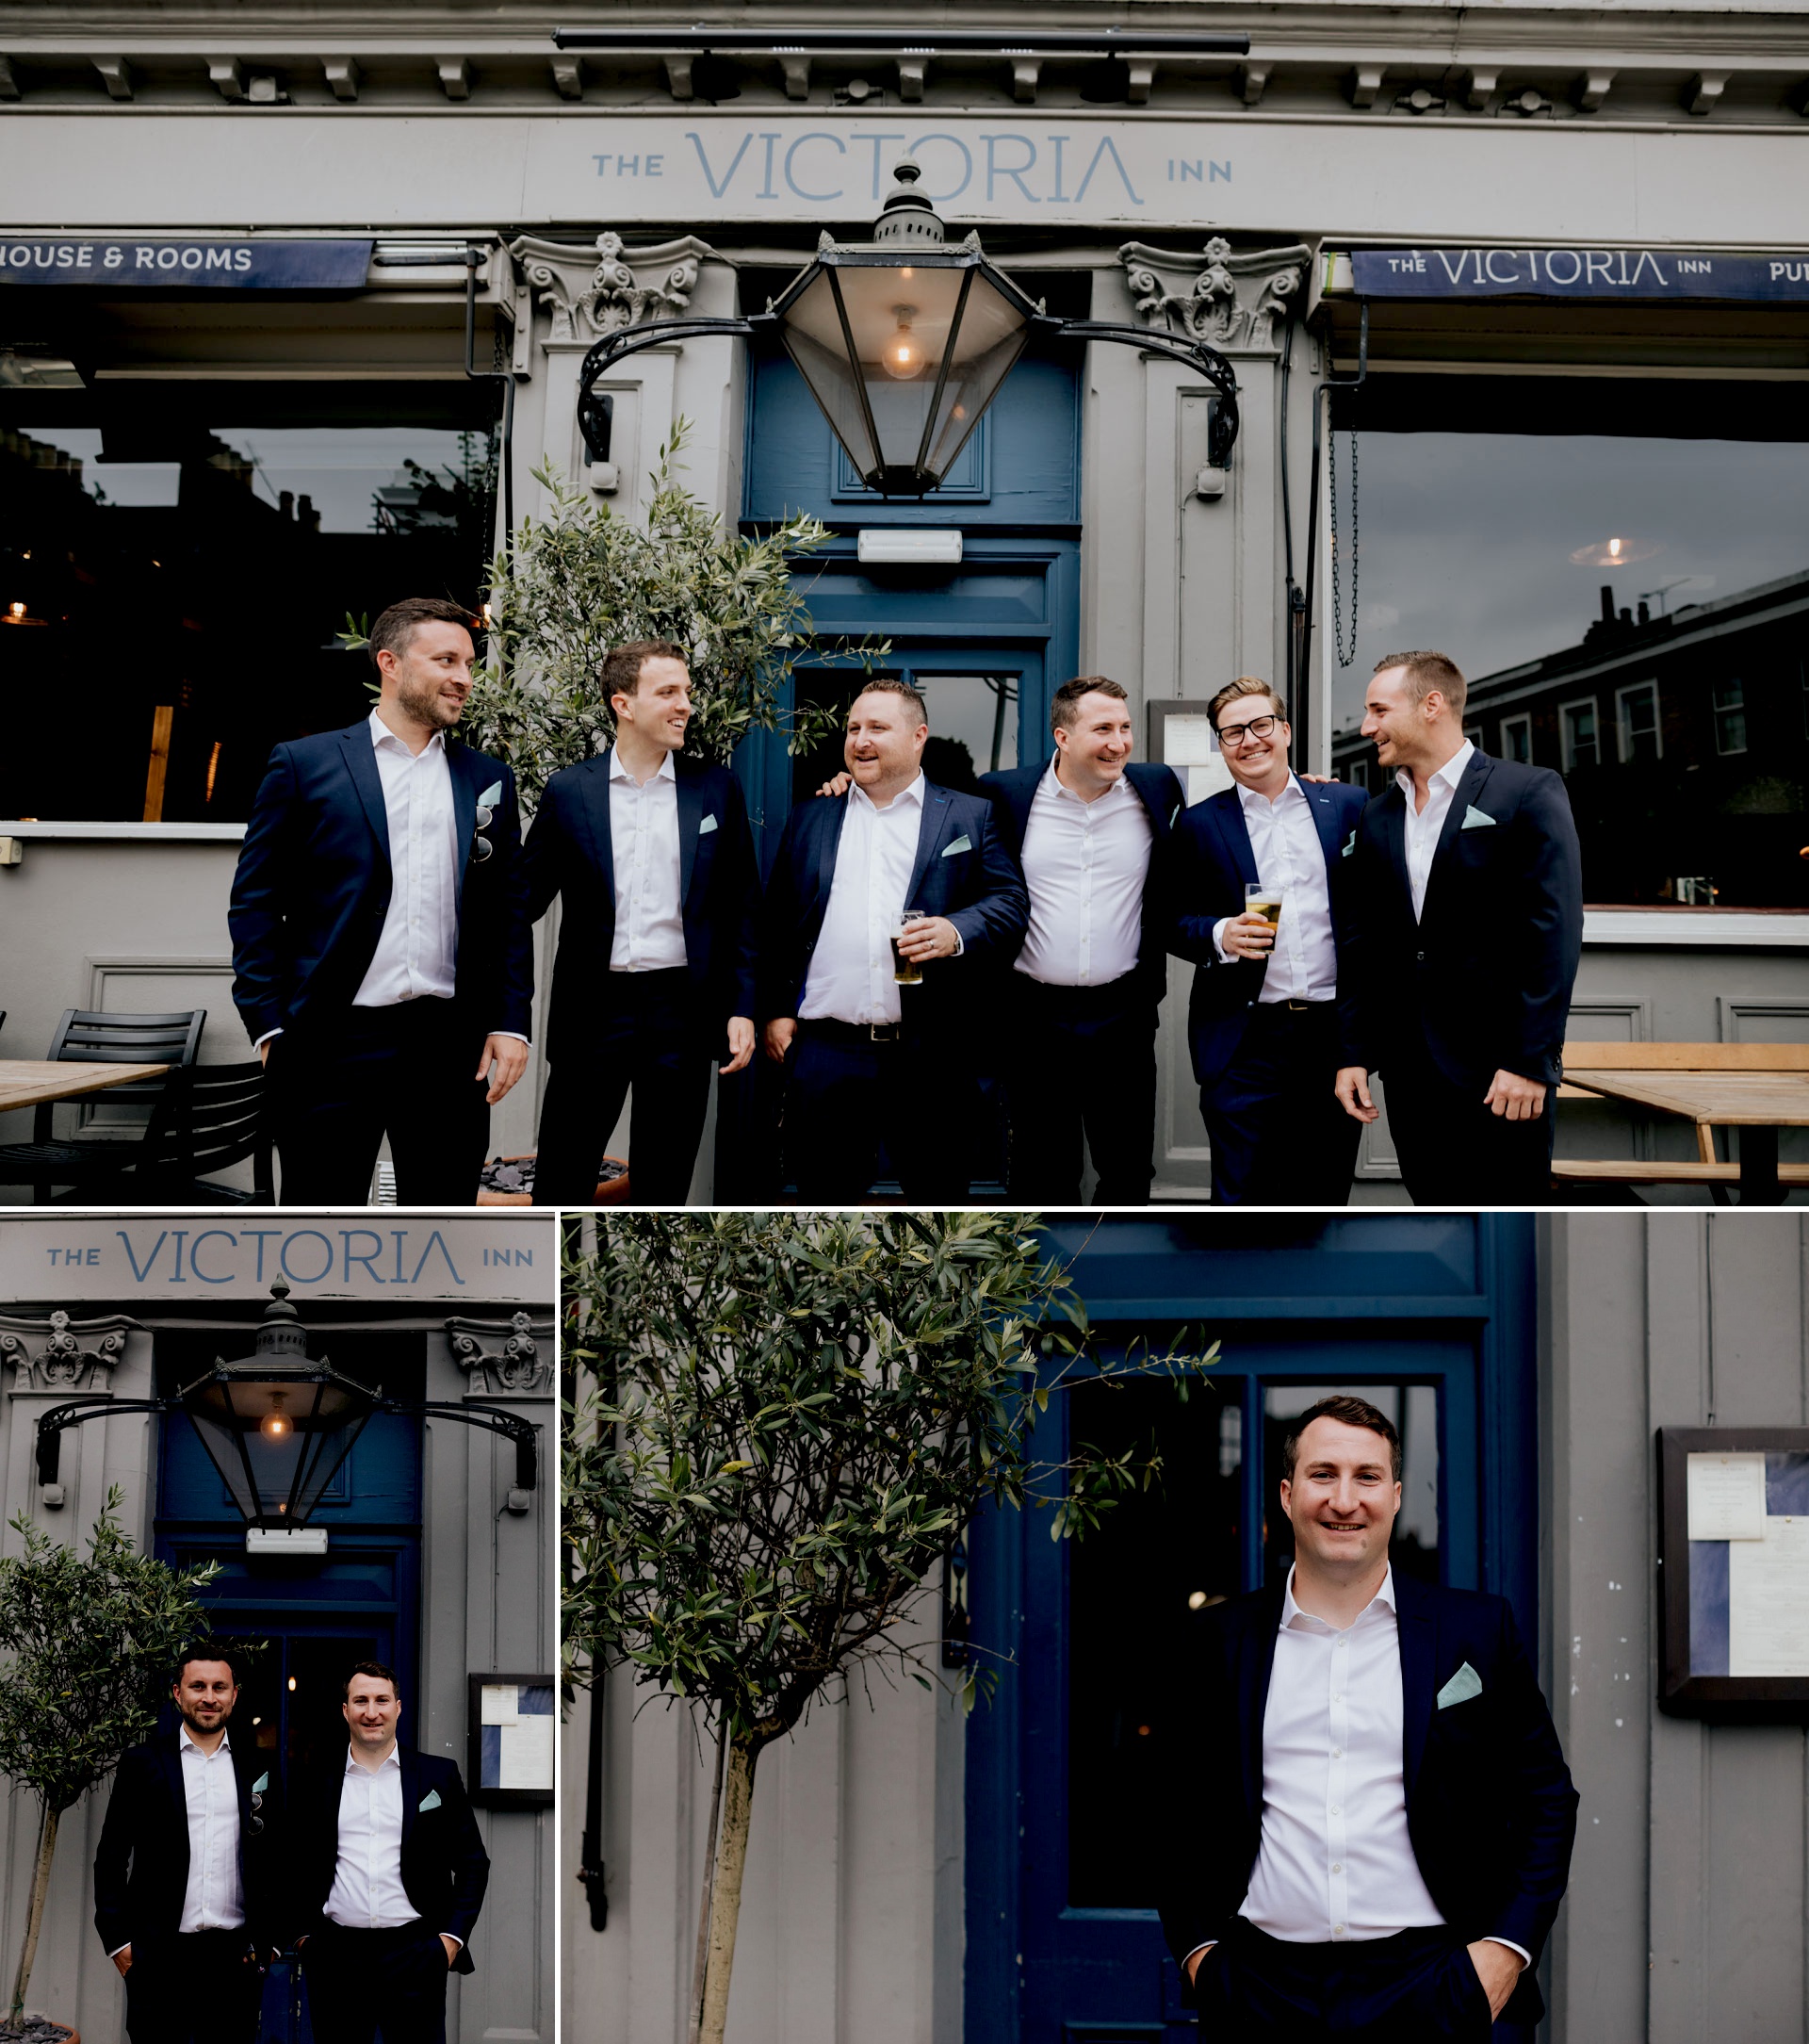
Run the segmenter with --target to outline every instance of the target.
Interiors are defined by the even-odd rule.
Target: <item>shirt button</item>
[[[1342,1938],[1345,1936],[1345,1926],[1342,1924],[1338,1924],[1334,1926],[1333,1934],[1335,1938]]]
[[[1343,1748],[1333,1746],[1331,1750],[1331,1757],[1335,1758],[1343,1758]]]
[[[1330,1806],[1328,1813],[1332,1816],[1338,1816],[1342,1814],[1342,1807],[1334,1804]]]
[[[1332,1862],[1330,1869],[1330,1872],[1335,1875],[1343,1873],[1343,1862]]]

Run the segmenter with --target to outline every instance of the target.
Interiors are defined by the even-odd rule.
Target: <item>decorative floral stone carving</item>
[[[123,1357],[126,1335],[138,1323],[120,1315],[75,1322],[65,1309],[57,1309],[45,1320],[0,1316],[0,1359],[16,1367],[15,1390],[23,1392],[90,1392],[107,1388],[113,1369]]]
[[[1119,251],[1139,319],[1146,325],[1176,332],[1224,350],[1250,352],[1271,352],[1278,346],[1274,326],[1304,282],[1311,251],[1303,244],[1237,253],[1226,238],[1214,237],[1198,256],[1128,242]]]
[[[549,1321],[537,1331],[531,1315],[522,1310],[506,1322],[451,1318],[446,1324],[454,1357],[467,1376],[467,1394],[511,1394],[521,1397],[545,1395],[550,1388],[553,1366]]]
[[[607,230],[595,237],[595,256],[582,247],[530,236],[519,237],[510,247],[530,286],[548,303],[551,319],[550,341],[589,344],[602,335],[665,315],[674,316],[686,310],[697,283],[700,263],[715,253],[708,244],[690,236],[642,249],[628,249],[618,233]]]

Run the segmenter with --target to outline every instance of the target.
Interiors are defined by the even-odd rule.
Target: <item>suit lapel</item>
[[[445,740],[454,814],[454,847],[455,913],[462,906],[463,890],[470,862],[470,850],[476,831],[477,796],[479,789],[474,776],[483,771],[479,756],[448,735]]]
[[[1421,1585],[1411,1578],[1393,1578],[1396,1603],[1403,1700],[1403,1749],[1405,1795],[1410,1806],[1425,1750],[1434,1701],[1433,1687],[1437,1626]]]
[[[922,787],[922,809],[916,857],[905,896],[906,908],[915,903],[949,815],[949,797],[947,792],[924,780]]]
[[[587,769],[580,786],[579,816],[584,829],[590,839],[595,861],[600,873],[604,896],[612,908],[615,897],[613,878],[609,776],[612,751],[608,749],[587,763]]]
[[[391,860],[385,804],[368,726],[360,725],[339,734],[347,768],[386,866]]]
[[[853,791],[839,798],[823,802],[820,809],[813,806],[807,813],[814,819],[824,809],[830,812],[820,822],[817,852],[817,905],[820,910],[826,908],[833,884],[839,844]]]
[[[154,1748],[170,1807],[171,1837],[172,1851],[171,1880],[186,1886],[190,1858],[186,1794],[182,1770],[180,1744],[181,1732],[179,1727],[156,1741]]]
[[[1260,1817],[1263,1803],[1263,1725],[1283,1602],[1279,1592],[1272,1590],[1264,1592],[1240,1643],[1237,1683],[1241,1698],[1242,1766],[1247,1807]]]
[[[1476,750],[1466,764],[1441,826],[1440,835],[1431,864],[1430,875],[1436,875],[1461,829],[1465,816],[1487,777],[1491,761],[1487,756]]]
[[[1214,820],[1233,864],[1247,884],[1257,884],[1260,878],[1241,800],[1233,788],[1228,799],[1214,805]]]
[[[399,1743],[398,1750],[401,1779],[401,1852],[405,1856],[418,1813],[418,1805],[421,1797],[419,1755],[413,1749],[401,1748]]]
[[[702,776],[682,772],[676,761],[676,810],[680,859],[679,898],[681,911],[687,901],[697,857],[705,799]]]
[[[1308,795],[1310,810],[1329,869],[1342,851],[1336,801],[1330,790],[1302,783],[1303,791]]]
[[[1406,798],[1397,783],[1383,796],[1379,826],[1384,846],[1402,895],[1410,909],[1411,891],[1406,858],[1405,840]]]

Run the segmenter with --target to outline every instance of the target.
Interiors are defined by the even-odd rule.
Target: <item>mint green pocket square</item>
[[[964,834],[945,847],[940,856],[946,858],[972,850],[972,844],[970,837]]]
[[[265,1773],[259,1776],[253,1786],[252,1793],[255,1795],[262,1794],[268,1790],[269,1780],[269,1774]]]
[[[441,1798],[437,1791],[431,1791],[427,1796],[418,1804],[419,1813],[425,1813],[441,1807]]]
[[[501,784],[499,780],[492,784],[478,796],[476,807],[493,809],[501,803]]]
[[[712,815],[706,815],[699,825],[699,832],[700,836],[715,831],[719,828],[718,820]]]
[[[1477,1674],[1466,1660],[1438,1693],[1435,1705],[1441,1709],[1467,1701],[1480,1694],[1483,1686]]]
[[[1496,826],[1498,820],[1472,805],[1468,807],[1460,828],[1466,830],[1476,828]]]
[[[1354,829],[1341,850],[1341,857],[1347,858],[1353,855],[1356,844],[1357,834]]]

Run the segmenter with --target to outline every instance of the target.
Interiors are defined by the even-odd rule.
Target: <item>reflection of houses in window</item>
[[[1464,727],[1488,754],[1559,770],[1566,777],[1583,844],[1586,895],[1593,903],[1654,904],[1709,899],[1723,907],[1784,907],[1809,904],[1809,863],[1798,855],[1809,836],[1809,673],[1802,649],[1809,611],[1809,571],[1655,617],[1617,611],[1605,591],[1602,616],[1570,647],[1471,681]],[[1380,791],[1372,746],[1353,731],[1334,740],[1334,773]]]

